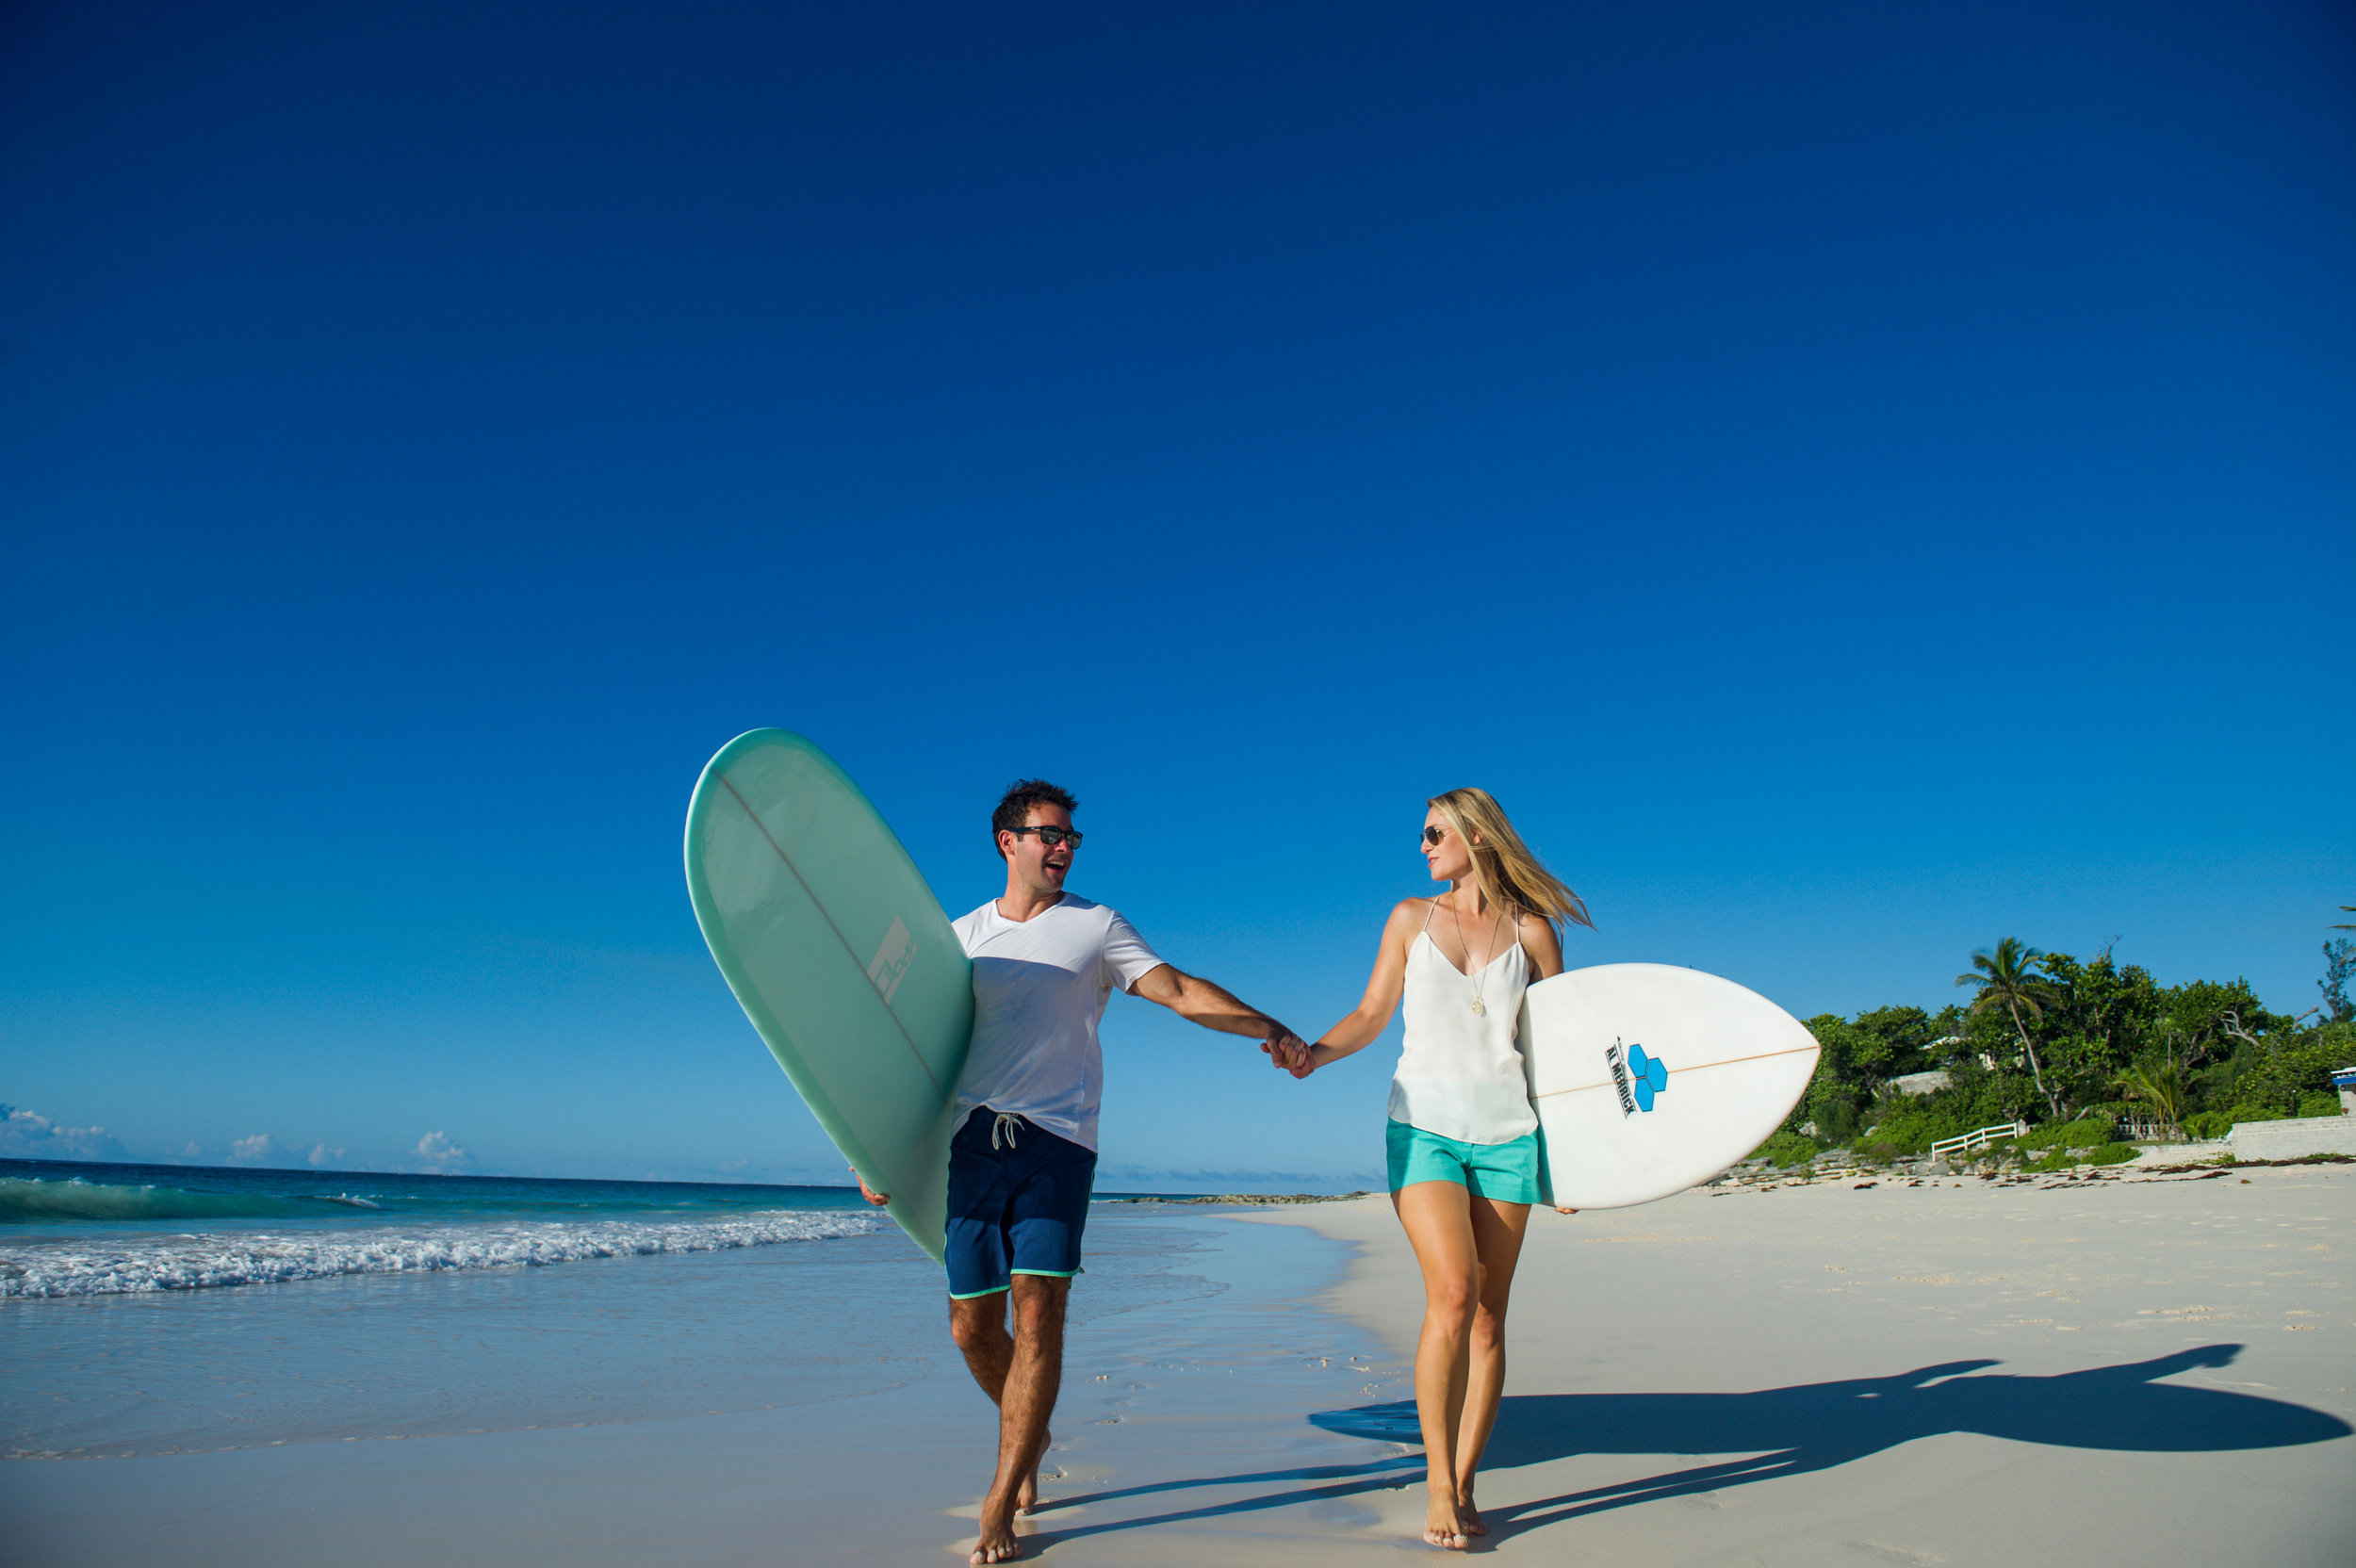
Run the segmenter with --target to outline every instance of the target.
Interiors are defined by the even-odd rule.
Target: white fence
[[[2024,1137],[2029,1130],[2025,1122],[2016,1120],[2010,1123],[1993,1125],[1936,1142],[1931,1146],[1930,1158],[1934,1161],[1943,1160],[1953,1154],[1984,1149],[1997,1137]]]

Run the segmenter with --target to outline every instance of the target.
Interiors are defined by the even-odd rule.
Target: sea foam
[[[340,1232],[331,1234],[237,1234],[150,1236],[121,1243],[62,1242],[0,1250],[0,1298],[67,1297],[208,1288],[352,1275],[536,1266],[601,1258],[719,1250],[864,1234],[879,1229],[876,1221],[861,1214],[789,1212],[714,1222],[515,1222]]]

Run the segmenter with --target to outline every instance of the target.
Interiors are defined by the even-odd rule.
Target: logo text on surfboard
[[[1656,1097],[1667,1088],[1668,1070],[1662,1061],[1650,1055],[1641,1044],[1624,1049],[1617,1038],[1605,1050],[1606,1058],[1624,1117],[1653,1110]]]
[[[895,915],[865,974],[885,1003],[890,1004],[911,962],[915,945],[903,921]]]
[[[1634,1115],[1635,1105],[1620,1042],[1616,1039],[1606,1048],[1605,1054],[1624,1117]]]

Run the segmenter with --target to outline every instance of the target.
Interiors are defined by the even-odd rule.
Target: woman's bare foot
[[[1456,1511],[1462,1533],[1469,1537],[1484,1536],[1489,1532],[1475,1504],[1471,1488],[1467,1486],[1460,1489]]]
[[[1424,1533],[1425,1544],[1435,1547],[1461,1551],[1466,1549],[1468,1538],[1458,1513],[1457,1506],[1453,1500],[1435,1495],[1430,1503]]]
[[[1019,1516],[1030,1515],[1039,1507],[1039,1467],[1035,1466],[1025,1482],[1018,1489],[1014,1511]],[[1043,1434],[1041,1450],[1042,1463],[1044,1454],[1053,1446],[1053,1433],[1049,1431]]]

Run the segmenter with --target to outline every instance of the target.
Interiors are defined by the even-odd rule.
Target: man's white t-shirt
[[[994,899],[952,923],[972,963],[975,1014],[968,1060],[958,1088],[955,1116],[960,1121],[977,1105],[1020,1116],[1094,1152],[1104,1074],[1098,1025],[1114,987],[1126,991],[1163,961],[1119,912],[1068,892],[1056,904],[1021,923],[1003,917]]]

